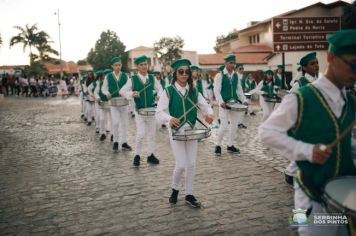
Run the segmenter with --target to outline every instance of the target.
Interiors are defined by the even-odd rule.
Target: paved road
[[[133,152],[120,152],[113,155],[110,141],[100,144],[93,127],[86,126],[80,119],[78,98],[63,99],[59,98],[6,98],[0,100],[0,235],[295,235],[295,230],[288,228],[288,218],[293,208],[292,189],[285,184],[282,172],[287,163],[283,158],[264,147],[256,138],[256,130],[261,118],[261,113],[254,117],[246,116],[245,124],[249,127],[245,130],[238,129],[237,142],[242,154],[236,156],[227,154],[224,147],[221,159],[214,156],[214,139],[217,130],[213,131],[212,137],[199,143],[195,187],[195,195],[204,204],[201,209],[192,209],[184,203],[184,189],[175,207],[168,204],[174,160],[168,140],[167,130],[158,129],[156,153],[162,164],[150,167],[144,160],[138,170],[132,167]],[[134,120],[129,117],[129,143],[134,147],[135,125]]]

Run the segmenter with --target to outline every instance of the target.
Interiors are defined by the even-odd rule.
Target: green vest
[[[213,90],[214,86],[213,84],[213,80],[209,79],[207,79],[207,82],[209,85],[207,89],[212,90]]]
[[[165,89],[166,85],[166,82],[164,78],[161,78],[160,81],[160,83],[162,87],[162,89]]]
[[[267,82],[263,82],[263,87],[262,85],[261,91],[265,92],[265,94],[266,92],[268,97],[272,97],[276,95],[274,91],[274,85],[273,87],[272,82],[266,83]]]
[[[238,77],[236,73],[233,73],[233,78],[230,80],[228,76],[226,74],[222,73],[221,72],[222,76],[221,95],[223,100],[225,103],[232,99],[236,101],[239,100],[238,96],[236,92],[238,84]]]
[[[171,75],[170,73],[167,77],[169,84],[171,84],[173,77],[172,73]]]
[[[102,92],[102,86],[104,81],[102,79],[99,83],[99,96],[101,101],[108,101],[108,100],[107,96],[103,93]]]
[[[197,116],[197,110],[192,103],[197,104],[198,100],[198,92],[196,88],[194,88],[193,94],[193,98],[189,97],[189,92],[187,91],[185,95],[182,95],[174,85],[170,85],[166,88],[166,92],[169,99],[169,111],[170,115],[176,118],[178,118],[182,116],[186,111],[190,110],[190,112],[185,116],[179,120],[180,122],[178,129],[184,125],[186,123],[187,123],[192,127],[190,128],[194,128],[196,122]]]
[[[288,131],[288,135],[297,140],[312,144],[330,144],[346,129],[355,121],[355,101],[353,95],[347,94],[347,101],[345,104],[340,118],[336,118],[320,91],[310,83],[300,89],[296,92],[298,104],[298,116],[296,124]],[[296,179],[303,190],[310,198],[316,201],[321,201],[322,188],[327,181],[337,176],[356,175],[356,169],[353,163],[351,151],[351,132],[345,137],[333,149],[332,153],[328,160],[322,165],[314,164],[308,161],[296,161],[299,169]]]
[[[96,78],[93,82],[92,94],[93,93],[94,93],[95,90],[97,85],[97,80]]]
[[[203,86],[202,80],[201,79],[197,79],[196,84],[196,86],[198,90],[202,95],[204,98],[205,96]]]
[[[297,80],[299,87],[300,88],[305,86],[311,82],[308,80],[303,76],[301,77]]]
[[[127,73],[121,72],[120,75],[118,82],[115,77],[114,72],[112,72],[107,75],[108,87],[108,89],[112,97],[121,97],[121,95],[119,93],[120,89],[125,85],[128,79],[128,78],[126,74]]]
[[[247,76],[245,75],[243,75],[241,79],[241,85],[244,92],[248,92],[248,91]]]
[[[256,84],[254,80],[250,80],[248,79],[247,78],[246,83],[248,87],[247,91],[245,92],[248,92],[256,88]]]
[[[279,87],[280,89],[282,86],[282,81],[280,77],[276,74],[276,76],[275,74],[273,78],[274,84],[274,85]]]
[[[139,97],[135,97],[134,99],[136,107],[136,111],[137,110],[142,108],[153,107],[154,103],[154,84],[155,80],[153,76],[149,74],[148,75],[148,79],[147,79],[145,84],[144,85],[142,81],[138,75],[133,75],[132,78],[132,91],[141,91]]]
[[[84,96],[84,91],[83,84],[87,82],[86,81],[87,77],[85,76],[80,80],[80,84],[82,96]]]

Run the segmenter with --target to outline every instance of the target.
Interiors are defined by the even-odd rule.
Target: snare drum
[[[124,106],[129,105],[129,100],[123,97],[115,97],[110,100],[109,101],[109,105],[111,106],[120,107]]]
[[[230,102],[226,103],[227,110],[228,109],[232,111],[242,112],[246,112],[247,110],[247,106],[242,104]]]
[[[276,96],[274,97],[263,96],[265,102],[272,103],[280,103],[282,99],[281,98]]]
[[[98,104],[100,109],[110,109],[110,107],[109,102],[103,101],[99,101]]]
[[[342,177],[338,177],[331,180],[327,182],[324,188],[323,199],[326,204],[326,210],[330,213],[341,213],[354,219],[356,219],[356,176],[344,176]]]
[[[247,99],[251,99],[251,96],[253,96],[249,93],[244,93],[244,94]]]
[[[211,136],[211,130],[210,128],[208,129],[194,129],[178,131],[174,131],[172,134],[172,139],[178,141],[186,141],[197,140],[201,140],[207,138]]]
[[[144,116],[154,116],[156,111],[156,107],[150,107],[146,108],[143,108],[138,110],[138,114]]]

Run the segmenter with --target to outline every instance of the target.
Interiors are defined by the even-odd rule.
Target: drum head
[[[239,103],[227,103],[226,106],[233,111],[247,111],[247,106]]]
[[[326,200],[327,204],[332,204],[334,207],[339,208],[340,212],[350,212],[356,215],[356,176],[346,176],[344,177],[339,177],[331,180],[325,185],[324,189],[324,193]]]
[[[173,140],[180,141],[181,141],[199,140],[210,137],[211,133],[211,130],[209,129],[191,129],[189,130],[185,130],[173,132],[172,135]]]
[[[138,114],[145,116],[151,116],[155,115],[156,109],[155,107],[149,107],[147,108],[142,108],[138,110]]]

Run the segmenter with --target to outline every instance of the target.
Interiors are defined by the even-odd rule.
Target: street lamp
[[[63,74],[62,58],[61,43],[61,37],[60,22],[59,9],[56,10],[58,11],[53,14],[57,15],[58,22],[59,38],[59,47],[60,63],[60,76],[62,80]]]

